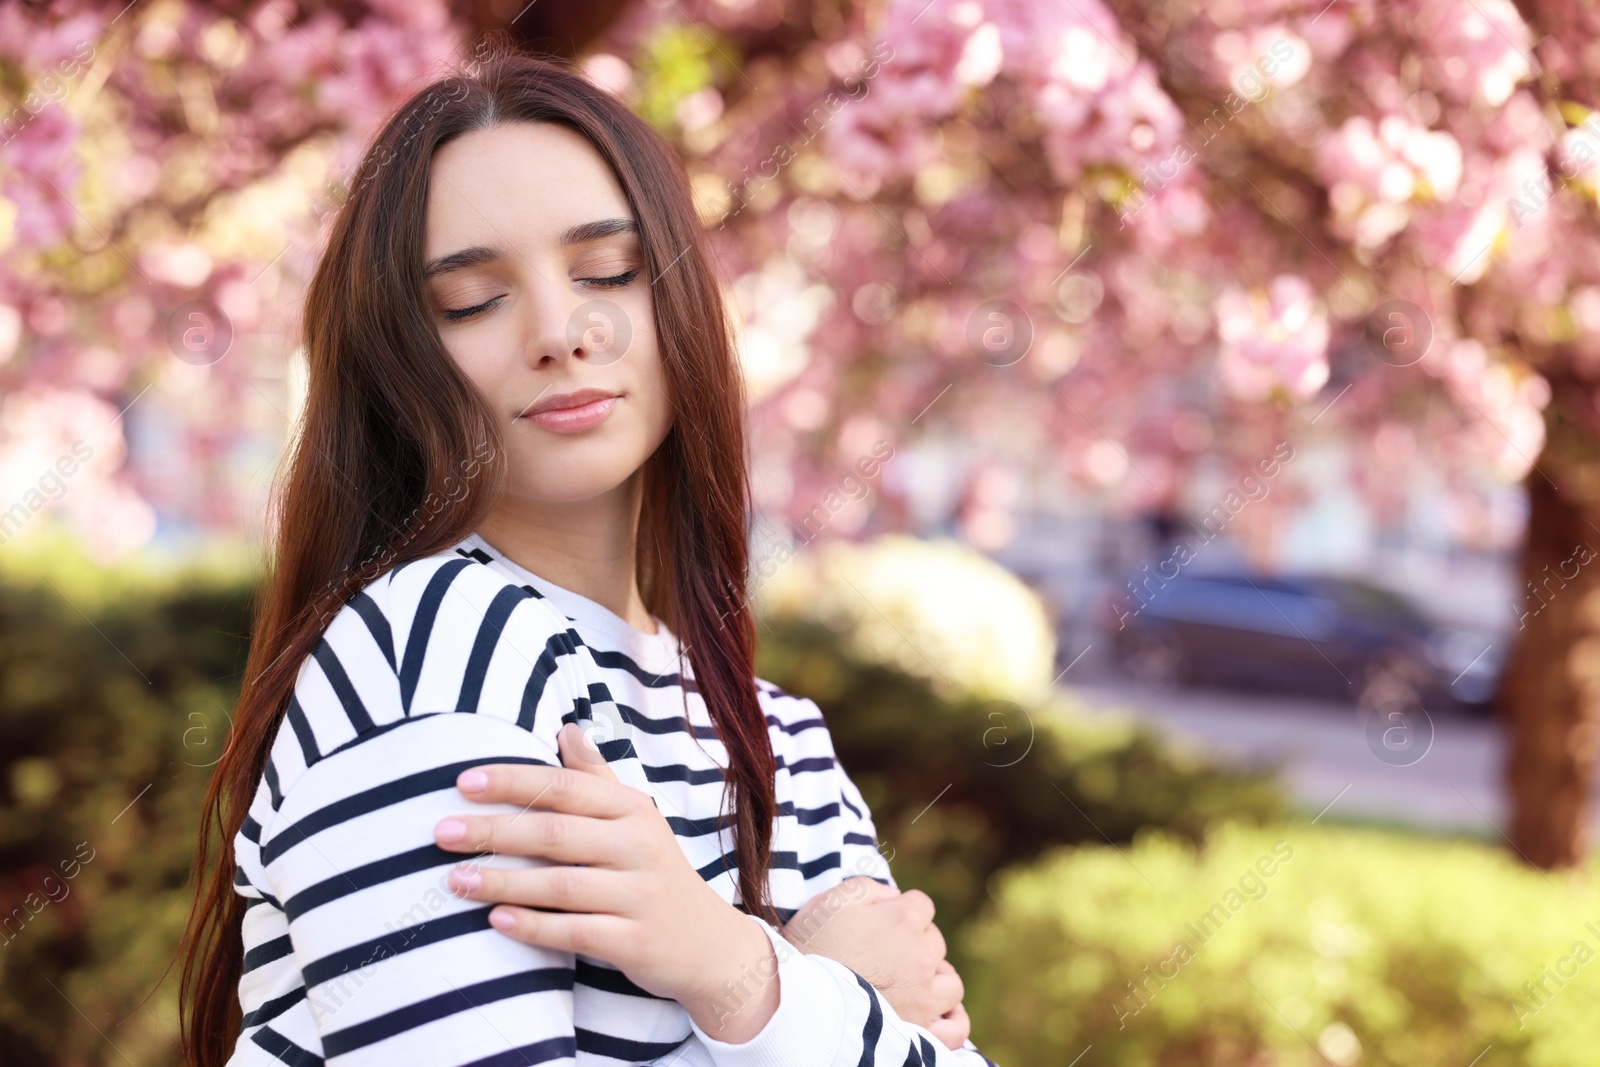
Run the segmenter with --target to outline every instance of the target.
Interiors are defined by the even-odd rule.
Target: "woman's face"
[[[425,258],[429,307],[446,350],[506,423],[507,495],[537,504],[591,500],[618,488],[653,454],[673,424],[658,350],[650,286],[632,212],[613,173],[586,138],[567,127],[546,123],[516,122],[467,133],[438,149],[432,163],[426,218]],[[574,407],[564,398],[582,389],[609,398]],[[552,402],[565,411],[542,411]]]

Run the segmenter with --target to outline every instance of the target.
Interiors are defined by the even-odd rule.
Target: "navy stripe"
[[[292,922],[317,907],[368,888],[422,871],[462,862],[467,858],[464,854],[447,852],[435,845],[430,844],[351,869],[314,884],[286,899],[284,910]]]
[[[460,555],[474,559],[486,565],[490,564],[497,559],[482,548],[475,548],[468,550],[457,547],[455,551]],[[542,600],[547,598],[543,593],[531,585],[523,585],[519,587],[532,598]]]
[[[787,765],[790,774],[796,774],[831,770],[836,762],[833,756],[822,756],[802,759]],[[784,766],[785,762],[782,757],[777,757],[776,762],[780,768]]]
[[[573,972],[565,966],[533,969],[464,986],[428,998],[343,1029],[323,1034],[322,1041],[324,1055],[330,1057],[340,1056],[446,1017],[502,1000],[553,990],[571,990]]]
[[[307,991],[303,985],[289,992],[266,1002],[242,1018],[242,1029],[247,1029],[269,1022],[300,1001],[304,1000]]]
[[[259,900],[270,904],[276,908],[282,910],[277,900],[271,895],[257,887],[249,880],[242,869],[236,868],[233,883],[236,889],[252,890]],[[250,896],[246,893],[240,895]],[[247,904],[247,908],[251,905]]]
[[[525,687],[517,721],[519,726],[531,731],[535,721],[535,714],[546,684],[557,668],[557,661],[561,656],[574,654],[580,641],[574,631],[569,630],[550,637],[536,662]]]
[[[247,813],[241,825],[240,832],[245,838],[255,844],[259,845],[262,831],[261,824]]]
[[[499,644],[505,623],[517,605],[527,599],[526,594],[516,587],[506,586],[496,593],[480,625],[470,653],[456,707],[458,712],[476,712],[486,675],[495,650]]]
[[[795,809],[793,813],[797,821],[801,825],[812,826],[824,823],[840,814],[840,807],[838,803],[831,803],[815,809]]]
[[[424,659],[440,604],[458,573],[473,565],[470,560],[456,558],[441,565],[430,578],[421,597],[406,640],[404,656],[400,671],[401,700],[403,712],[409,715],[412,700],[419,681]]]
[[[283,797],[276,768],[269,754],[264,771],[264,779],[268,787],[271,806],[275,812],[282,808]]]
[[[768,715],[766,719],[769,728],[777,729],[790,736],[812,729],[825,729],[827,724],[820,718],[813,718],[790,723],[786,723],[776,716]]]
[[[579,957],[575,961],[575,980],[576,984],[599,990],[647,999],[660,1000],[671,999],[660,997],[646,991],[632,982],[620,970],[591,963]]]
[[[363,743],[409,723],[422,720],[433,714],[446,714],[450,712],[426,712],[411,716],[397,719],[375,726],[369,730],[340,744],[323,755],[323,760],[356,745]]]
[[[869,1000],[869,1013],[863,1031],[863,1051],[857,1067],[871,1067],[876,1058],[875,1050],[881,1035],[883,1024],[883,1012],[877,994],[873,987],[857,973],[855,979],[865,992]]]
[[[387,618],[377,604],[366,592],[362,591],[357,593],[348,603],[364,621],[392,670],[396,669],[396,659],[392,631]]]
[[[292,1043],[268,1026],[264,1026],[252,1035],[253,1042],[279,1060],[294,1067],[323,1067],[323,1061],[321,1057]]]
[[[610,650],[590,649],[596,662],[600,667],[626,671],[642,684],[649,688],[671,688],[680,686],[688,693],[700,692],[693,678],[686,679],[677,673],[665,674],[646,670],[625,653]]]
[[[634,750],[631,737],[607,741],[594,741],[595,746],[605,761],[610,763],[629,758],[638,758],[638,753]]]
[[[313,987],[386,958],[417,948],[492,928],[488,922],[489,905],[479,908],[425,921],[395,930],[382,936],[309,962],[301,970],[307,987]]]
[[[572,1058],[576,1055],[575,1037],[563,1036],[548,1039],[473,1061],[463,1067],[528,1067],[555,1059]]]
[[[711,861],[697,870],[702,879],[708,881],[727,871],[731,875],[737,872],[736,852],[729,850],[719,858]],[[773,851],[769,868],[773,870],[790,869],[799,870],[797,853],[790,851]]]
[[[645,1042],[623,1038],[577,1027],[576,1034],[578,1051],[605,1056],[632,1064],[658,1059],[683,1045],[689,1038],[672,1041]]]
[[[840,852],[832,852],[800,865],[800,869],[803,879],[808,880],[841,866]]]
[[[324,637],[320,639],[314,653],[314,657],[326,675],[355,731],[358,735],[372,728],[374,724],[337,655]]]
[[[242,972],[248,972],[292,953],[292,945],[289,936],[286,934],[262,943],[245,953],[243,959]]]
[[[677,716],[661,718],[652,718],[627,704],[616,703],[626,722],[632,727],[643,733],[654,735],[681,734],[691,734],[700,740],[717,740],[718,736],[714,725],[691,725],[686,716]]]
[[[460,773],[471,767],[493,763],[549,765],[543,761],[524,756],[502,756],[493,758],[473,759],[454,762],[392,780],[342,799],[310,813],[284,827],[262,847],[261,861],[264,866],[271,864],[291,848],[317,833],[358,817],[431,792],[453,788]],[[424,717],[399,721],[415,722]]]
[[[876,839],[869,835],[853,832],[846,832],[843,838],[843,843],[861,845],[876,849],[878,846]]]
[[[320,754],[315,736],[296,695],[292,692],[285,716],[288,720],[300,746],[305,765],[309,767],[320,759]]]
[[[682,781],[692,785],[698,785],[724,782],[723,770],[719,767],[703,769],[691,768],[681,764],[671,764],[656,766],[641,762],[647,781],[652,783]]]
[[[718,832],[721,816],[709,816],[699,819],[689,819],[684,817],[667,815],[667,821],[675,836],[682,838],[690,838],[703,836]]]

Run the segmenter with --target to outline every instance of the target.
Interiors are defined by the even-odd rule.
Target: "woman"
[[[206,877],[186,937],[183,1008],[186,1054],[193,1064],[523,1064],[585,1062],[770,1065],[987,1063],[968,1040],[960,989],[924,894],[895,891],[862,798],[838,765],[817,707],[753,677],[754,632],[745,598],[747,485],[741,385],[685,174],[650,128],[605,93],[553,63],[507,54],[420,92],[382,129],[335,224],[308,292],[305,320],[311,384],[285,487],[231,747],[213,780],[207,819],[233,853],[211,863],[205,834],[197,864]]]

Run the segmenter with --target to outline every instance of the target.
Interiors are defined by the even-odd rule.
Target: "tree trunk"
[[[471,0],[464,6],[472,33],[476,35],[495,30],[506,30],[519,46],[572,59],[609,28],[629,5],[631,0],[515,0]]]
[[[1519,594],[1514,601],[1522,626],[1512,630],[1513,648],[1499,694],[1511,741],[1506,775],[1511,804],[1509,838],[1527,862],[1540,867],[1571,865],[1583,860],[1588,844],[1588,803],[1595,771],[1597,714],[1600,710],[1600,533],[1590,522],[1590,514],[1563,496],[1537,469],[1528,476],[1529,512]],[[1543,456],[1539,466],[1555,474]]]

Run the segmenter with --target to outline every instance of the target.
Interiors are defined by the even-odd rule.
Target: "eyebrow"
[[[425,265],[424,278],[432,278],[438,275],[466,269],[501,260],[504,250],[495,247],[476,245],[432,259]],[[622,234],[638,235],[639,227],[632,218],[613,217],[574,225],[560,235],[560,245],[568,247]]]

